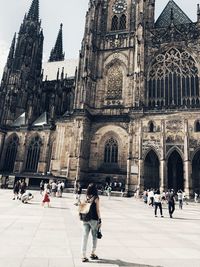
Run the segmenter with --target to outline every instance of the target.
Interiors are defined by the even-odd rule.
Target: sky
[[[44,49],[43,60],[47,62],[51,50],[54,46],[60,25],[60,23],[63,23],[64,50],[66,59],[78,58],[78,53],[81,46],[81,41],[83,36],[85,21],[85,16],[88,6],[89,0],[40,0],[40,18],[42,21],[42,26],[44,34]],[[8,52],[14,33],[19,31],[20,24],[22,23],[24,15],[29,10],[32,0],[0,0],[1,9],[0,10],[0,78],[7,58]],[[200,0],[174,0],[190,18],[191,20],[196,21],[197,5],[200,1]],[[168,2],[168,0],[156,0],[156,18],[158,17]]]

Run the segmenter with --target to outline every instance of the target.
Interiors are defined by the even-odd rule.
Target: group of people
[[[56,181],[54,180],[50,182],[45,181],[41,180],[40,185],[40,194],[43,194],[44,191],[46,191],[53,197],[62,197],[63,191],[65,187],[65,185],[64,181],[59,181],[61,180]]]
[[[168,209],[170,218],[173,218],[173,214],[175,210],[175,206],[176,198],[177,198],[179,204],[179,208],[182,209],[184,200],[187,205],[186,194],[180,189],[176,194],[175,191],[173,189],[169,190],[166,192],[164,191],[161,195],[160,190],[149,189],[151,190],[145,190],[143,193],[143,197],[144,203],[151,205],[153,208],[154,206],[154,214],[156,218],[157,216],[157,211],[159,207],[161,217],[163,217],[162,204],[166,203],[168,205]]]

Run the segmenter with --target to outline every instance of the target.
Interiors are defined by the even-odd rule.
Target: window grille
[[[112,18],[111,27],[111,31],[125,30],[126,28],[126,16],[127,15],[123,14],[119,17],[116,15],[115,14]]]
[[[181,106],[194,107],[199,105],[199,85],[198,70],[194,60],[188,52],[179,50],[174,48],[172,48],[163,54],[159,54],[156,58],[154,62],[151,67],[148,78],[148,101],[149,107],[155,108],[160,107]]]
[[[113,66],[108,70],[108,76],[107,74],[108,80],[107,95],[107,99],[121,99],[122,97],[123,78],[123,74],[121,70],[119,65],[117,64]]]
[[[4,171],[13,172],[15,162],[17,153],[17,151],[19,143],[19,138],[15,135],[8,140],[5,156],[3,168]]]
[[[120,18],[119,30],[125,30],[126,28],[126,15],[123,14]]]
[[[104,163],[117,163],[118,161],[118,143],[114,138],[110,138],[105,144],[104,157]]]
[[[112,22],[111,29],[113,31],[117,31],[118,30],[118,26],[119,22],[118,23],[118,18],[116,15],[112,18]]]
[[[26,164],[26,171],[33,172],[37,172],[37,169],[39,160],[41,144],[42,144],[41,140],[38,136],[34,138],[33,138],[28,147],[27,159]]]

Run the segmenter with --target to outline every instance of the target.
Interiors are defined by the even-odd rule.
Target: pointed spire
[[[14,56],[15,49],[16,37],[16,33],[15,33],[12,41],[11,46],[9,51],[8,60],[12,60]]]
[[[197,20],[199,23],[200,19],[200,5],[198,3],[197,5]]]
[[[39,0],[32,0],[32,3],[27,16],[27,19],[30,20],[38,21],[39,19]]]
[[[62,30],[63,24],[60,24],[60,28],[57,38],[55,45],[51,52],[49,59],[49,62],[59,61],[63,61],[64,60],[64,56],[65,56],[63,52],[63,35]]]

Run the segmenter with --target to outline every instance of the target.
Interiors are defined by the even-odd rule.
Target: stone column
[[[138,135],[139,140],[138,144],[139,148],[139,153],[138,157],[139,161],[138,176],[138,187],[140,192],[142,192],[144,189],[144,161],[142,157],[142,145],[143,141],[141,140],[143,140],[142,131],[143,126],[142,121],[139,127],[139,137]]]
[[[161,152],[160,165],[160,190],[161,192],[165,190],[166,184],[166,164],[165,155],[166,157],[165,152],[165,138],[166,140],[165,131],[165,122],[163,119],[161,122],[161,147],[160,154]]]
[[[186,119],[184,122],[184,130],[185,134],[184,139],[184,190],[187,196],[188,195],[189,197],[190,193],[190,185],[192,172],[191,163],[189,159],[189,147],[188,126],[188,122]]]
[[[128,143],[128,150],[127,165],[127,177],[125,189],[128,196],[129,195],[130,187],[131,174],[131,170],[132,154],[132,126],[130,123],[129,128]]]

